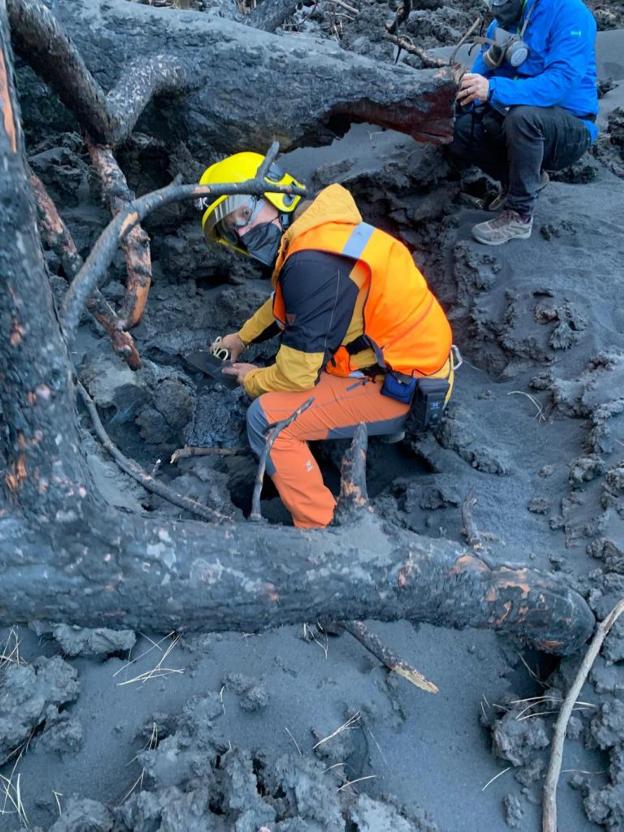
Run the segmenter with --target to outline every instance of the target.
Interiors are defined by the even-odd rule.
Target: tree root
[[[397,9],[394,20],[386,23],[386,30],[391,35],[395,35],[398,29],[407,19],[412,9],[412,0],[403,0],[402,4]]]
[[[83,262],[70,232],[60,216],[56,207],[39,178],[31,172],[29,178],[37,209],[41,237],[49,248],[56,253],[60,260],[67,280],[70,282],[81,269]],[[126,362],[132,370],[138,370],[141,365],[141,360],[133,338],[125,329],[124,323],[97,288],[86,302],[87,309],[109,335],[113,348]]]
[[[7,4],[12,36],[16,50],[58,95],[63,104],[75,115],[82,128],[103,144],[117,145],[128,138],[143,110],[153,96],[164,92],[179,93],[188,87],[193,72],[176,57],[159,55],[140,59],[124,69],[115,88],[106,95],[88,69],[76,47],[48,8],[39,0],[8,0]]]
[[[366,423],[360,423],[355,430],[350,447],[343,456],[341,468],[341,482],[340,495],[336,512],[341,525],[353,520],[360,511],[372,511],[368,499],[366,479],[366,460],[368,441],[368,432]],[[391,671],[396,673],[418,687],[430,693],[438,693],[438,688],[418,671],[392,653],[381,641],[378,637],[370,632],[362,621],[341,622],[340,626],[354,637],[382,663]]]
[[[132,229],[156,209],[178,201],[189,200],[207,196],[215,197],[228,194],[261,195],[266,192],[305,195],[306,189],[289,186],[271,186],[257,178],[241,183],[212,186],[200,185],[180,185],[177,179],[166,187],[146,194],[130,203],[115,216],[104,230],[94,245],[82,268],[66,294],[61,312],[61,320],[67,338],[71,340],[76,331],[84,304],[103,277],[115,254],[118,246]]]
[[[365,423],[360,423],[355,430],[350,447],[343,456],[341,467],[341,474],[340,493],[336,510],[337,520],[342,523],[355,512],[369,509],[366,476],[366,459],[368,444],[368,431]]]
[[[607,635],[619,617],[624,611],[624,599],[621,599],[603,621],[599,622],[594,636],[580,665],[575,678],[562,704],[555,726],[553,738],[551,742],[551,755],[543,789],[543,799],[542,828],[543,832],[557,832],[557,815],[556,792],[562,763],[563,747],[568,723],[577,699],[589,672],[598,654]]]
[[[463,526],[462,530],[470,547],[478,552],[484,549],[483,540],[472,515],[472,511],[478,500],[473,488],[471,490],[462,503],[461,510],[461,515]]]
[[[152,280],[151,256],[149,236],[138,223],[128,234],[122,242],[127,268],[127,285],[121,313],[125,328],[130,328],[139,323],[143,314]],[[97,173],[105,196],[113,216],[133,201],[135,195],[128,186],[126,179],[117,162],[110,147],[95,144],[88,137],[86,143],[92,163]]]
[[[227,521],[232,522],[232,518],[216,510],[203,505],[192,499],[179,494],[168,487],[143,470],[136,462],[126,457],[110,439],[99,417],[95,403],[83,385],[78,381],[77,389],[90,415],[96,433],[102,444],[122,470],[138,482],[146,489],[188,512],[212,523]]]

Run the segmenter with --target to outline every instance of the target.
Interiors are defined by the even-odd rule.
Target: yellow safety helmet
[[[229,156],[207,168],[198,182],[202,185],[212,185],[243,182],[255,178],[258,170],[265,158],[262,154],[246,151]],[[220,243],[245,254],[249,253],[221,234],[219,224],[232,211],[248,202],[249,196],[241,194],[219,196],[207,205],[204,200],[200,201],[205,209],[202,215],[202,228],[207,241]],[[282,214],[292,214],[300,201],[302,196],[267,192],[262,196]],[[290,174],[284,172],[277,164],[273,163],[264,178],[265,182],[275,185],[304,187]]]

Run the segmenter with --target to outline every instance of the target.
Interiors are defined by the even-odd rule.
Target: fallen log
[[[101,507],[98,514],[89,512],[84,520],[38,527],[25,524],[17,517],[0,520],[0,560],[3,578],[0,584],[0,625],[38,619],[93,627],[102,625],[152,631],[189,630],[242,630],[248,632],[309,620],[325,623],[343,620],[408,620],[455,628],[479,627],[515,636],[544,651],[565,654],[578,650],[593,630],[594,618],[581,596],[556,577],[532,570],[502,566],[491,569],[456,543],[418,536],[384,524],[380,518],[368,513],[350,525],[310,532],[286,527],[241,523],[218,527],[206,523],[154,520]]]
[[[277,137],[283,150],[301,143],[323,144],[346,130],[351,121],[367,121],[410,134],[423,142],[451,141],[456,84],[451,70],[416,70],[407,66],[375,61],[340,49],[334,44],[298,35],[274,35],[237,22],[198,12],[156,8],[117,0],[71,0],[39,14],[40,0],[8,0],[15,48],[76,115],[79,122],[96,140],[113,145],[127,137],[144,106],[155,93],[186,91],[185,96],[162,96],[159,109],[143,113],[143,127],[168,141],[183,140],[200,159],[209,147],[225,152],[266,146]]]

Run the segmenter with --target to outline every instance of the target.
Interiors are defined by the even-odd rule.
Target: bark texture
[[[0,407],[2,414],[1,451],[5,465],[2,478],[4,503],[45,523],[54,523],[58,513],[70,506],[75,516],[79,516],[82,497],[86,496],[89,478],[79,450],[75,403],[66,348],[57,323],[37,230],[35,211],[28,180],[13,76],[5,2],[0,4],[0,100],[2,107],[0,126],[0,227],[5,230],[0,247]]]
[[[12,36],[16,50],[53,89],[65,105],[76,117],[81,127],[89,132],[96,140],[111,144],[120,143],[129,136],[144,108],[154,95],[184,90],[190,81],[189,63],[171,55],[147,54],[139,60],[125,61],[128,65],[116,82],[105,85],[111,91],[107,95],[89,70],[81,52],[77,49],[69,32],[41,0],[7,0]],[[87,0],[73,10],[83,18],[82,26],[99,9]]]
[[[347,526],[315,532],[245,523],[217,526],[191,522],[165,523],[109,510],[89,520],[34,530],[13,519],[0,522],[0,561],[4,566],[0,588],[0,622],[23,622],[34,618],[90,626],[126,627],[159,631],[199,629],[250,631],[308,620],[324,622],[355,619],[414,620],[449,627],[486,627],[523,638],[548,652],[575,652],[592,633],[594,618],[582,598],[556,578],[523,568],[490,567],[452,542],[425,538],[384,526],[372,513]]]
[[[149,107],[144,116],[146,129],[170,142],[184,140],[198,156],[205,155],[207,146],[227,152],[254,147],[263,148],[276,138],[283,150],[301,143],[321,144],[329,141],[353,121],[367,121],[407,133],[420,140],[436,142],[451,140],[456,85],[451,70],[415,70],[407,66],[377,62],[342,50],[339,46],[303,36],[277,36],[233,21],[197,12],[153,8],[120,0],[79,0],[55,4],[53,14],[46,10],[44,27],[36,12],[41,0],[9,0],[15,47],[57,93],[95,140],[113,145],[128,136],[147,101],[155,94],[161,94],[158,110]],[[171,92],[185,91],[185,96],[171,96]]]

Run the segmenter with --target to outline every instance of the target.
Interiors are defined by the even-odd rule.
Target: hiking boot
[[[491,220],[477,224],[472,229],[472,235],[478,241],[487,245],[501,245],[513,239],[528,239],[531,235],[533,222],[532,217],[523,218],[519,213],[510,209],[505,209],[498,216]]]
[[[492,212],[496,212],[503,208],[509,195],[509,192],[505,190],[501,190],[487,205],[486,210]],[[549,174],[545,171],[541,171],[540,182],[536,194],[538,194],[549,184],[550,180]]]

